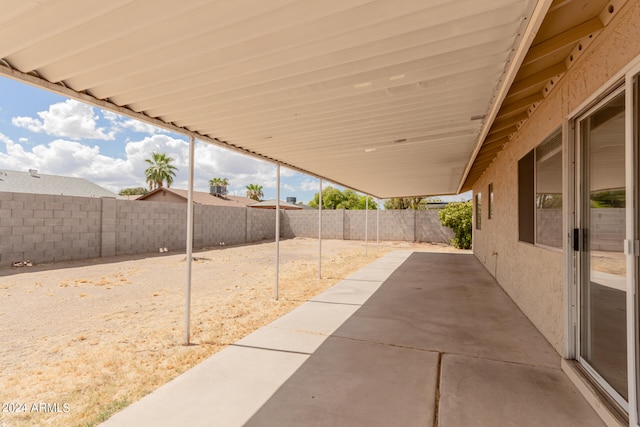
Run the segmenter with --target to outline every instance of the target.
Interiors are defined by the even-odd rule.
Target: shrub
[[[442,225],[451,228],[454,233],[454,238],[450,241],[456,248],[465,249],[471,248],[472,242],[472,201],[468,201],[466,202],[453,202],[449,204],[439,212],[439,218]]]

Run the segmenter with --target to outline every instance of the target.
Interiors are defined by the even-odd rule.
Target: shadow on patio
[[[503,291],[472,254],[416,253],[397,251],[378,260],[302,306],[219,353],[110,419],[104,425],[154,425],[289,426],[312,425],[341,426],[548,426],[602,426],[600,419],[560,369],[560,357]]]

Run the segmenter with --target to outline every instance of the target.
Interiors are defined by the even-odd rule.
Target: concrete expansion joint
[[[442,352],[441,355],[450,355],[463,357],[472,359],[509,364],[511,365],[528,367],[545,369],[558,371],[562,371],[561,366],[552,366],[540,364],[528,363],[501,359],[488,357],[484,357],[471,355],[464,353],[446,352]],[[437,352],[437,350],[424,350],[427,351]]]
[[[353,303],[336,302],[328,301],[315,300],[311,299],[313,300],[309,300],[306,302],[315,303],[326,304],[337,305],[356,306],[361,307],[362,305],[363,304]]]
[[[313,353],[292,350],[288,350],[275,348],[263,347],[246,345],[235,343],[230,345],[233,347],[246,348],[251,349],[269,351],[282,353],[297,354],[302,355],[309,356]]]
[[[441,394],[440,387],[441,389],[442,364],[442,358],[445,353],[439,352],[438,355],[437,369],[436,380],[436,384],[434,396],[434,404],[433,427],[439,427],[439,406]]]
[[[415,347],[385,342],[376,341],[364,339],[355,338],[346,336],[336,335],[334,334],[330,337],[337,338],[359,342],[375,344],[390,347],[420,351],[429,352],[434,353],[439,351],[433,350]]]

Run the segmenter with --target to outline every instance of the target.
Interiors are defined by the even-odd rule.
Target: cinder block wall
[[[194,247],[199,248],[217,246],[223,242],[227,245],[239,244],[247,242],[246,226],[247,220],[247,209],[242,209],[231,207],[225,207],[194,205]]]
[[[187,205],[178,203],[91,198],[1,192],[0,197],[0,266],[9,266],[16,262],[28,260],[40,263],[156,252],[161,248],[177,251],[185,250],[186,242],[186,225]],[[271,210],[194,205],[194,249],[217,246],[222,242],[229,245],[275,238],[275,212]],[[394,211],[380,211],[379,240],[427,241],[448,243],[452,232],[440,225],[436,212]],[[325,210],[322,214],[323,239],[365,240],[365,211]],[[318,234],[318,212],[314,210],[281,211],[281,236],[286,238],[301,237],[317,238]],[[368,240],[376,240],[377,211],[368,211]]]
[[[449,244],[454,235],[453,231],[449,228],[441,225],[438,214],[439,210],[429,210],[427,211],[415,211],[415,230],[416,240],[420,242],[443,243]]]
[[[370,240],[375,240],[376,236],[376,211],[371,211],[367,212],[363,210],[351,210],[345,211],[344,220],[344,240],[365,240],[365,236]],[[367,223],[368,229],[365,229],[365,218],[367,218]],[[412,239],[408,241],[414,241]]]
[[[147,201],[143,202],[126,200],[116,200],[116,255],[158,252],[160,247],[178,251],[186,246],[186,224],[187,206],[183,204]]]
[[[274,239],[276,227],[275,220],[275,211],[270,209],[246,209],[246,242],[253,242],[265,239]],[[283,229],[284,215],[280,218],[281,224],[281,236],[284,236]]]
[[[281,225],[283,236],[288,238],[301,237],[317,238],[319,221],[317,210],[288,210],[284,212],[284,219]],[[322,210],[322,238],[331,239],[343,239],[344,229],[344,220],[345,210]]]
[[[625,208],[598,208],[596,209],[591,209],[591,239],[590,244],[592,250],[603,251],[622,252],[624,248],[621,243],[625,238],[624,230],[625,230]]]
[[[54,196],[4,192],[0,192],[0,266],[8,266],[15,262],[34,260],[38,262],[50,262],[99,257],[101,253],[101,222],[102,200],[67,196]]]
[[[448,228],[442,226],[438,218],[438,211],[383,210],[378,212],[371,209],[368,216],[368,236],[369,240],[375,240],[378,234],[379,240],[412,241],[449,244],[453,236],[453,232]],[[365,240],[365,211],[323,210],[322,215],[323,238],[353,240]],[[301,211],[285,211],[284,228],[284,237],[307,237],[316,238],[318,234],[318,211],[303,210]]]
[[[423,241],[418,239],[415,233],[416,217],[416,211],[412,210],[391,210],[389,211],[380,211],[379,226],[379,239],[384,240]],[[370,238],[376,239],[376,231],[377,221],[375,210],[372,215],[369,215],[369,225],[370,229],[369,234]],[[441,229],[439,222],[436,226]],[[373,224],[371,218],[373,216]]]

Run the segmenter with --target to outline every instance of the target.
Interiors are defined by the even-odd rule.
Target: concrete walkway
[[[222,351],[109,419],[103,426],[243,426],[535,426],[603,426],[602,422],[560,369],[560,357],[471,254],[412,253],[407,251],[395,251],[376,261],[295,310]]]

